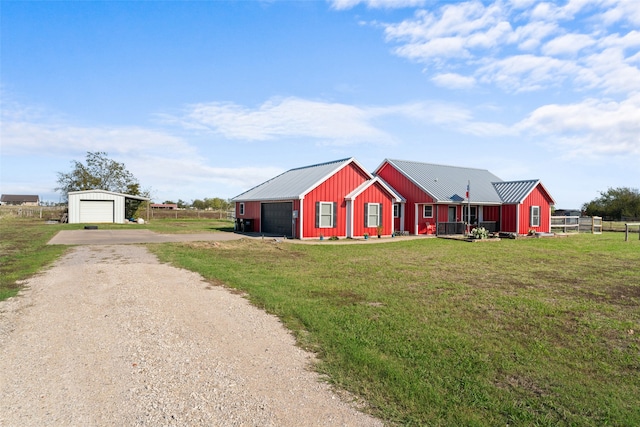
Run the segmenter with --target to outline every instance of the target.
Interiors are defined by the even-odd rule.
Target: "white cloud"
[[[576,73],[579,68],[573,62],[546,57],[541,57],[527,54],[508,57],[490,63],[478,69],[481,81],[495,84],[510,92],[527,92],[540,89],[544,86],[561,84],[567,77]]]
[[[436,85],[447,88],[454,89],[467,89],[475,86],[476,82],[474,77],[469,77],[454,73],[444,73],[436,75],[431,79]]]
[[[605,155],[640,156],[640,92],[631,95],[626,100],[619,102],[594,99],[588,99],[579,103],[564,105],[553,104],[544,106],[537,109],[513,128],[524,134],[541,135],[546,135],[550,144],[555,144],[555,148],[573,157],[582,155],[593,156]]]
[[[622,85],[635,91],[638,66],[636,58],[640,44],[640,32],[633,28],[640,20],[640,9],[636,0],[571,0],[564,3],[521,1],[497,1],[489,3],[474,1],[455,3],[436,3],[428,10],[418,10],[413,17],[397,22],[382,24],[386,41],[395,44],[392,52],[401,57],[427,64],[427,70],[434,73],[431,79],[435,84],[443,85],[448,75],[466,76],[468,80],[497,86],[508,92],[527,92],[560,87],[581,93],[585,88],[602,90],[606,93],[623,92]],[[599,58],[609,57],[613,60],[605,64]],[[626,26],[621,23],[631,24],[631,30]],[[619,25],[611,29],[606,25]]]
[[[610,25],[619,22],[623,22],[625,21],[633,25],[640,25],[640,9],[637,0],[620,0],[616,1],[612,1],[612,7],[603,13],[600,18],[606,24]]]
[[[188,153],[193,151],[188,145],[178,138],[159,131],[137,127],[85,127],[70,125],[44,123],[24,121],[12,122],[3,120],[2,127],[2,149],[4,155],[14,155],[44,151],[53,155],[60,153],[95,151],[106,151],[112,153],[130,153],[147,150],[155,150],[159,147],[180,153]]]
[[[389,9],[421,6],[425,4],[425,0],[329,0],[333,9],[342,10],[350,9],[360,4],[363,4],[372,9],[376,9],[380,8]]]
[[[184,115],[174,120],[189,128],[204,130],[222,135],[226,138],[251,141],[264,141],[282,138],[303,138],[325,144],[345,145],[364,143],[388,143],[393,141],[392,137],[372,124],[372,110],[351,105],[307,100],[291,97],[271,99],[256,108],[250,108],[231,103],[206,103],[189,106]]]
[[[542,52],[546,55],[550,56],[563,55],[576,55],[581,50],[587,47],[594,45],[595,41],[589,36],[582,34],[567,34],[551,40],[542,47]]]

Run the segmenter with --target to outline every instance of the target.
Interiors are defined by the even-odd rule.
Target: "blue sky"
[[[59,201],[60,195],[55,192],[57,172],[70,172],[73,160],[83,161],[87,151],[104,151],[127,167],[156,201],[232,197],[287,169],[353,156],[371,172],[386,158],[488,169],[504,180],[540,179],[562,209],[579,207],[610,187],[640,187],[640,8],[637,0],[541,1],[521,0],[481,1],[379,0],[290,1],[86,1],[4,1],[0,4],[1,192],[7,194],[39,194],[42,200]]]

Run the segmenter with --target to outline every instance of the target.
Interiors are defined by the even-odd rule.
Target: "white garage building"
[[[87,190],[83,191],[68,192],[68,223],[125,223],[125,213],[127,204],[146,201],[149,201],[149,198],[112,192],[104,190]]]

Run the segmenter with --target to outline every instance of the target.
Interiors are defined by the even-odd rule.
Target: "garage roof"
[[[353,157],[309,166],[289,170],[233,198],[232,201],[237,202],[247,201],[284,200],[300,199],[306,194],[347,165],[353,162],[365,173],[372,179],[373,178]]]
[[[147,201],[151,199],[146,197],[135,195],[125,194],[121,193],[98,189],[92,189],[94,190],[89,190],[73,191],[68,193],[69,195],[76,194],[100,193],[124,197],[128,199],[132,199],[136,200]]]

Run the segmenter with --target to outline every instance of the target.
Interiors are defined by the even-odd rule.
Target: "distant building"
[[[149,206],[153,209],[175,210],[177,210],[179,205],[175,204],[153,203]]]
[[[581,216],[581,211],[576,209],[556,209],[554,212],[554,216]]]
[[[3,205],[26,206],[38,206],[40,202],[39,195],[14,195],[2,194],[0,199],[0,203]]]

